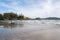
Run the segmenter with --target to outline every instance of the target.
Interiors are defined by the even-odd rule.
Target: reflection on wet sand
[[[45,21],[27,21],[25,22],[24,22],[20,24],[10,24],[8,23],[0,24],[0,40],[60,40],[60,24],[57,24],[57,25],[53,22],[47,21],[49,22]],[[42,23],[43,22],[45,23]]]
[[[4,23],[0,23],[0,26],[3,26],[5,28],[14,28],[18,26],[21,27],[23,27],[24,24],[23,23],[21,24],[16,24]]]

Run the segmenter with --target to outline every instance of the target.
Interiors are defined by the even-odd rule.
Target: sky
[[[22,13],[24,16],[32,18],[39,17],[43,18],[48,17],[60,17],[60,0],[0,0],[0,13],[9,12],[13,12],[18,14],[18,15]]]

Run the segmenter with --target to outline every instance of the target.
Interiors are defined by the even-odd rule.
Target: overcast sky
[[[22,13],[24,15],[28,17],[34,18],[37,17],[60,17],[60,0],[0,0],[0,13],[9,12],[14,12],[18,14]]]

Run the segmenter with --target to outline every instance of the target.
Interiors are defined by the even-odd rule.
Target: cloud
[[[19,6],[18,3],[19,2],[12,2],[9,4],[3,3],[5,2],[0,2],[0,7],[3,6],[1,7],[6,7],[7,8],[11,11],[12,10],[13,11],[20,13],[18,12],[21,11],[22,7],[23,6]],[[7,9],[6,11],[8,11]],[[4,9],[3,8],[3,10],[4,10]],[[10,9],[11,9],[11,10],[10,10]]]
[[[34,3],[31,5],[25,8],[28,9],[23,12],[26,13],[26,11],[30,11],[30,13],[28,13],[32,16],[40,17],[45,17],[50,15],[53,8],[52,7],[50,0],[48,1],[49,0],[44,0],[46,1],[41,1],[43,2],[39,3],[39,0],[37,4],[34,4]],[[32,13],[33,14],[31,14],[31,13]],[[37,15],[38,16],[36,16],[36,15]]]
[[[22,11],[22,15],[23,14],[28,17],[34,18],[35,17],[44,17],[55,16],[53,17],[57,16],[55,17],[60,17],[60,1],[58,0],[5,0],[7,1],[2,2],[4,1],[0,2],[0,8],[2,6],[3,7],[7,7],[5,8],[9,9],[9,11],[17,12],[19,15]],[[7,2],[9,3],[6,3]],[[6,9],[6,11],[7,11],[7,10]]]

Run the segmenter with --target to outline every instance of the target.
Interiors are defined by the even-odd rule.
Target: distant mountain
[[[53,17],[41,18],[38,17],[33,20],[60,20],[60,18],[56,17]]]
[[[60,18],[56,17],[48,17],[44,19],[53,20],[60,20]]]

